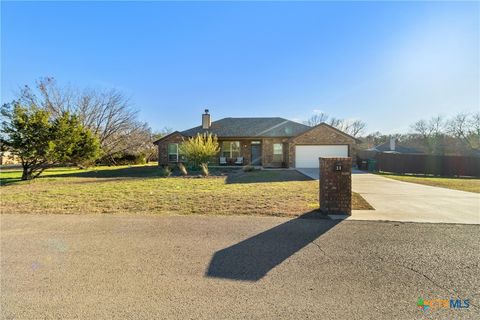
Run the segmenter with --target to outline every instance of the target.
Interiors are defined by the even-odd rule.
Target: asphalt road
[[[359,221],[340,221],[251,217],[149,216],[74,215],[1,215],[1,319],[107,319],[114,318],[143,319],[404,319],[431,318],[478,319],[480,312],[480,225],[430,224]],[[423,311],[415,305],[418,299],[470,299],[470,308],[457,310],[447,309]]]

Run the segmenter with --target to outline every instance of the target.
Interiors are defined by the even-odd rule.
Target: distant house
[[[354,151],[357,140],[353,137],[325,123],[312,127],[279,117],[257,118],[225,118],[212,122],[210,113],[206,110],[202,117],[202,125],[182,131],[176,131],[154,142],[158,147],[158,165],[176,164],[185,160],[179,152],[179,145],[187,138],[206,133],[211,133],[217,136],[220,146],[220,151],[217,157],[213,159],[213,164],[220,165],[253,165],[267,167],[319,168],[319,157],[341,157],[354,156]]]
[[[362,169],[366,169],[367,159],[377,159],[378,154],[383,154],[387,153],[392,154],[421,154],[424,153],[414,148],[408,147],[403,146],[398,143],[395,138],[391,137],[389,141],[368,149],[360,150],[357,153],[357,159],[356,157],[358,167]]]
[[[407,154],[420,153],[424,153],[414,148],[408,147],[403,146],[398,143],[395,138],[391,137],[390,140],[382,144],[376,146],[366,150],[371,152],[390,153],[403,153]]]

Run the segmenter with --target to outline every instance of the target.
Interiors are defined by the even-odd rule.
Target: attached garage
[[[319,157],[349,157],[349,145],[295,145],[295,168],[319,168]]]

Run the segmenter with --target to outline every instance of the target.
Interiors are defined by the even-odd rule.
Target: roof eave
[[[183,134],[182,133],[178,131],[175,131],[171,133],[165,136],[164,136],[157,140],[153,142],[154,145],[158,145],[158,143],[176,134],[179,134],[183,136]]]
[[[325,126],[333,130],[342,135],[352,139],[357,143],[361,143],[361,140],[346,133],[324,122],[321,123],[297,135],[290,138],[290,140],[291,140],[317,128],[321,126]]]

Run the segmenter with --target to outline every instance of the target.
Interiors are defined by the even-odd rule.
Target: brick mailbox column
[[[348,158],[319,158],[320,164],[320,210],[325,213],[334,214],[344,214],[351,215],[351,170],[352,160],[349,156]]]

